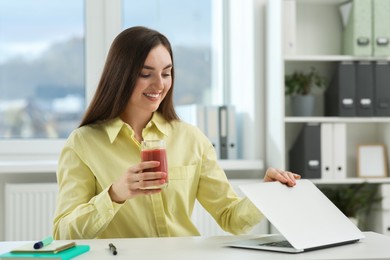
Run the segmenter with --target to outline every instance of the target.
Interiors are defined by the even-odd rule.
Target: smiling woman
[[[131,123],[135,123],[133,118],[138,118],[143,116],[146,118],[145,125],[150,117],[150,113],[157,111],[161,103],[164,99],[171,88],[173,80],[172,75],[172,71],[173,67],[170,53],[164,45],[160,44],[152,49],[148,55],[142,68],[140,75],[136,81],[133,92],[127,105],[126,108],[121,115],[122,118]],[[136,139],[140,142],[142,139],[142,132],[143,128],[134,129]],[[135,124],[136,126],[140,126],[139,124]]]

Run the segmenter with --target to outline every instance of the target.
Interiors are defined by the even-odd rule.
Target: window
[[[12,0],[0,2],[0,138],[8,139],[66,138],[69,134],[78,124],[85,107],[84,30],[84,0],[69,0],[65,1],[57,0]]]
[[[239,124],[240,129],[250,129],[243,132],[243,136],[248,136],[248,142],[242,142],[248,154],[243,158],[252,158],[254,152],[246,147],[262,147],[251,144],[252,122],[259,117],[262,104],[257,98],[255,86],[260,69],[257,61],[263,58],[255,54],[253,33],[258,31],[255,25],[253,1],[198,0],[194,1],[166,0],[66,0],[0,0],[0,164],[10,161],[56,160],[69,133],[78,126],[85,109],[98,84],[108,50],[115,36],[125,28],[138,25],[148,26],[161,32],[168,37],[173,47],[176,72],[175,87],[175,105],[188,104],[235,104],[240,117],[249,119]]]
[[[175,78],[175,92],[174,99],[176,105],[189,104],[193,103],[198,104],[208,104],[221,102],[223,94],[213,95],[218,87],[217,81],[220,73],[212,73],[218,71],[220,62],[215,57],[214,52],[218,43],[213,36],[213,30],[223,30],[217,26],[221,25],[216,14],[216,1],[204,0],[186,1],[184,5],[182,0],[123,0],[123,27],[125,28],[140,25],[155,29],[167,36],[171,43],[173,49],[175,66],[176,71]]]

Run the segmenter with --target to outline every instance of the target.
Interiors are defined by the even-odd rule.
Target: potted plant
[[[348,217],[357,224],[360,228],[365,229],[366,222],[366,218],[374,204],[382,200],[382,198],[378,196],[378,184],[370,184],[365,182],[358,184],[345,184],[341,185],[327,186],[319,187],[322,192]]]
[[[313,116],[314,108],[315,98],[312,94],[312,88],[315,87],[321,88],[326,86],[326,81],[324,77],[320,76],[316,69],[312,66],[310,72],[306,73],[301,71],[295,71],[293,74],[285,76],[285,94],[291,96],[292,111],[294,116]]]

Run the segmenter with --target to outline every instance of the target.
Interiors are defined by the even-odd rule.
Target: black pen
[[[115,246],[111,243],[109,243],[109,248],[113,255],[117,255],[117,250]]]

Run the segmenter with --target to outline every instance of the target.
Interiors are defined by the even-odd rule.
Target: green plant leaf
[[[320,189],[347,217],[356,217],[360,214],[365,214],[369,212],[373,204],[375,204],[383,199],[377,195],[377,191],[378,185],[365,182],[360,184],[342,185],[338,185],[330,187],[320,187]]]
[[[285,95],[307,95],[311,93],[311,88],[314,86],[321,88],[326,86],[326,79],[318,74],[317,70],[313,67],[312,67],[310,72],[306,73],[300,71],[296,71],[290,75],[285,75]]]

